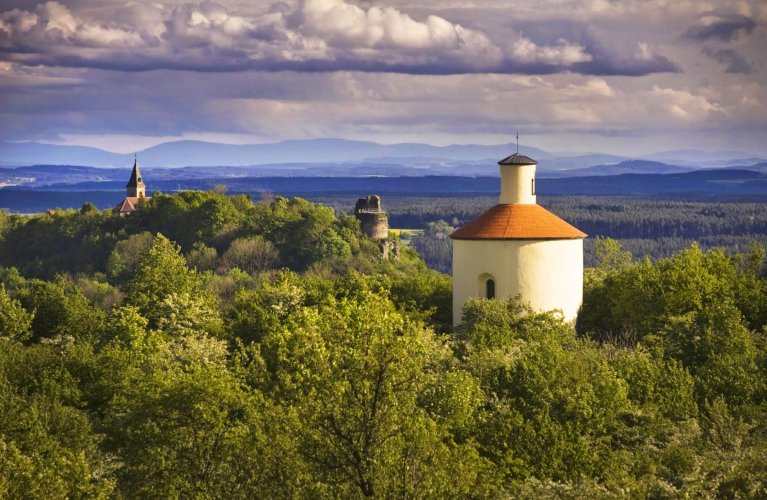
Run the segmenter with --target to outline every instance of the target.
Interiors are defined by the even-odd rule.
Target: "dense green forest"
[[[412,249],[404,248],[398,259],[382,259],[378,244],[362,235],[356,220],[317,203],[280,197],[254,204],[249,198],[214,192],[186,192],[155,197],[126,219],[86,204],[80,211],[57,211],[32,217],[0,216],[0,498],[155,497],[190,498],[381,497],[662,498],[711,496],[753,498],[767,496],[767,266],[764,247],[756,243],[737,255],[691,245],[663,259],[635,259],[613,239],[594,241],[594,267],[586,270],[583,308],[575,329],[554,312],[532,313],[516,300],[468,302],[461,325],[452,329],[450,277],[427,268]],[[449,223],[428,228],[436,241]]]
[[[618,240],[624,248],[638,258],[649,256],[654,259],[668,257],[696,242],[704,249],[722,248],[729,253],[746,253],[753,240],[767,245],[767,200],[755,196],[750,202],[742,197],[654,198],[575,196],[537,196],[540,204],[588,234],[590,238],[585,241],[584,252],[585,265],[592,267],[596,264],[594,242],[597,237],[607,237]],[[497,202],[496,196],[388,196],[383,198],[383,202],[390,215],[390,225],[395,228],[424,229],[424,235],[413,239],[413,246],[429,267],[445,272],[450,272],[452,246],[444,235],[474,218]],[[349,211],[350,202],[347,197],[321,196],[312,199],[333,207],[339,212]]]

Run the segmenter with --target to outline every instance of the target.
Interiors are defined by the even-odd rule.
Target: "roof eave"
[[[477,241],[487,240],[498,241],[540,241],[584,239],[589,236],[585,234],[582,236],[561,236],[539,237],[467,237],[448,235],[453,240],[457,240],[468,241],[472,240]]]

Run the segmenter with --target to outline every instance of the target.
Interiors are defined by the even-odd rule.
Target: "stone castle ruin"
[[[384,260],[392,259],[399,260],[399,242],[388,238],[389,229],[387,213],[382,209],[380,196],[376,195],[371,195],[364,198],[359,198],[355,206],[354,215],[360,221],[362,233],[375,240],[379,241],[381,252],[381,258]]]
[[[381,198],[377,195],[372,195],[365,198],[359,198],[356,204],[354,212],[355,216],[360,222],[363,233],[372,238],[378,240],[384,240],[388,238],[388,215],[381,207]]]

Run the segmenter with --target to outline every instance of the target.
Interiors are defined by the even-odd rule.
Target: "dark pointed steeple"
[[[127,190],[127,197],[145,197],[145,193],[146,187],[144,183],[137,163],[137,159],[134,154],[134,164],[131,176],[126,186]]]

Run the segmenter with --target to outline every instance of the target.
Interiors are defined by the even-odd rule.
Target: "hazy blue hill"
[[[643,160],[626,160],[616,164],[604,165],[605,164],[588,167],[563,171],[547,172],[548,177],[577,177],[600,176],[606,176],[626,174],[661,174],[684,173],[693,171],[693,168],[667,164],[659,162]]]
[[[424,144],[408,143],[385,145],[372,142],[335,139],[318,139],[314,140],[294,140],[268,144],[238,145],[231,145],[193,141],[181,141],[162,144],[140,152],[142,163],[149,165],[164,166],[193,166],[226,165],[234,166],[288,163],[359,162],[374,158],[400,159],[424,158],[475,161],[479,158],[501,158],[513,151],[514,146],[507,144],[487,146],[481,145],[465,145],[433,146]],[[529,153],[544,157],[550,156],[545,152],[535,148],[525,148]]]
[[[389,173],[395,175],[412,175],[413,172],[397,171],[387,166],[407,166],[411,168],[430,168],[434,173],[467,175],[492,174],[496,162],[515,151],[517,146],[512,143],[492,145],[463,144],[440,146],[416,143],[382,144],[366,141],[331,139],[293,140],[263,144],[227,144],[188,140],[163,143],[138,152],[140,164],[145,167],[177,168],[182,167],[232,167],[293,165],[299,170],[320,169],[326,164],[335,164],[336,175],[354,175],[353,164],[364,164],[366,172],[360,175],[382,175],[370,166],[386,165]],[[129,168],[134,155],[113,153],[96,148],[32,143],[18,143],[0,142],[0,166],[17,166],[50,164]],[[694,150],[678,150],[647,155],[643,160],[683,167],[705,168],[749,165],[765,161],[748,153],[740,151],[707,152]],[[604,167],[635,161],[623,156],[597,153],[581,154],[552,154],[534,147],[520,146],[522,152],[538,160],[541,171],[576,170],[595,166]],[[608,175],[614,173],[609,169],[602,171],[598,169],[592,172],[582,172],[577,175]],[[637,172],[653,171],[646,168]]]
[[[20,167],[11,169],[6,167],[1,171],[9,173],[13,171],[16,175],[29,177],[58,179],[74,176],[83,176],[98,177],[104,179],[120,179],[126,176],[127,171],[130,176],[130,168],[98,168],[85,166],[69,165],[32,165],[34,166]]]
[[[98,168],[81,166],[59,165],[35,165],[26,167],[6,168],[0,167],[0,183],[7,182],[14,184],[28,184],[32,186],[38,186],[50,184],[73,184],[85,182],[95,182],[115,180],[122,180],[125,184],[130,174],[130,169]],[[31,178],[35,180],[30,183]]]
[[[706,151],[690,149],[681,149],[650,154],[643,157],[643,159],[673,164],[698,168],[726,167],[736,165],[746,165],[754,163],[753,161],[743,161],[742,159],[754,158],[753,154],[746,152],[733,150],[711,151]],[[760,159],[755,163],[764,161]]]
[[[767,195],[767,176],[751,170],[725,169],[715,169],[672,174],[626,174],[609,176],[578,177],[562,179],[541,179],[538,184],[542,193],[546,193],[546,187],[551,186],[551,194],[616,195],[685,195],[690,194],[713,195]]]
[[[369,158],[408,159],[415,157],[459,161],[477,161],[484,158],[498,160],[513,152],[516,146],[511,144],[489,145],[460,145],[438,146],[414,143],[406,143],[386,145],[372,142],[335,139],[318,139],[314,140],[295,140],[266,144],[235,145],[198,141],[179,141],[164,143],[138,152],[141,166],[170,167],[197,166],[239,166],[292,163],[362,162]],[[1,142],[0,147],[0,165],[17,166],[36,164],[72,164],[97,167],[130,166],[133,156],[113,153],[94,148],[33,143],[13,143]],[[544,150],[524,146],[525,153],[540,159],[551,157]]]
[[[482,145],[464,144],[437,146],[417,143],[381,144],[374,142],[330,139],[292,140],[273,143],[240,145],[188,140],[164,143],[138,152],[140,164],[145,167],[177,168],[182,167],[206,167],[211,168],[269,166],[261,175],[272,175],[280,169],[292,170],[292,175],[319,175],[312,170],[320,170],[320,175],[418,175],[417,169],[427,170],[431,173],[450,175],[494,175],[495,163],[517,149],[515,144]],[[134,155],[114,153],[91,147],[54,145],[37,143],[18,143],[0,142],[0,166],[53,165],[74,165],[129,168]],[[633,166],[626,161],[639,162],[624,156],[598,153],[580,154],[552,154],[538,148],[521,146],[521,151],[539,161],[539,172],[573,171],[597,166],[593,171],[577,171],[577,175],[612,175],[617,172],[607,167],[616,165]],[[766,161],[744,151],[721,151],[675,150],[646,155],[642,160],[670,165],[680,168],[704,168],[754,165]],[[623,172],[669,172],[660,169],[652,170],[635,162],[636,169],[627,168]],[[334,171],[329,173],[322,172],[328,165]],[[365,167],[358,173],[354,169],[361,165]],[[405,165],[408,169],[396,169]]]
[[[539,169],[556,170],[569,170],[580,169],[596,165],[607,165],[616,164],[631,159],[623,156],[604,154],[586,154],[584,155],[576,155],[562,156],[547,158],[536,158],[539,162]]]
[[[18,143],[0,142],[0,165],[9,166],[36,165],[36,164],[77,165],[108,167],[125,165],[131,161],[132,155],[123,155],[89,147],[56,145],[36,143]]]
[[[758,172],[763,175],[767,175],[767,162],[763,162],[756,164],[749,164],[738,166],[729,167],[734,170],[748,170]]]
[[[730,167],[736,167],[741,168],[746,167],[750,168],[755,166],[759,167],[760,165],[767,164],[767,159],[763,158],[754,157],[752,158],[745,158],[730,160],[727,161],[725,166]]]

